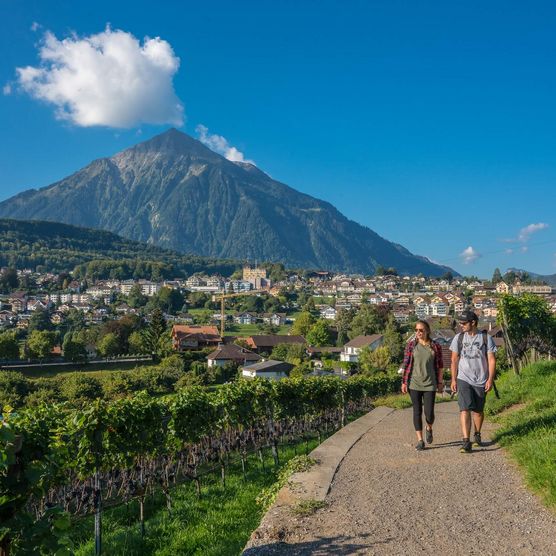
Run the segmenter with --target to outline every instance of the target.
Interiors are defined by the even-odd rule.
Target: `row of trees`
[[[76,319],[61,330],[53,330],[50,322],[47,318],[43,323],[39,319],[39,311],[33,327],[29,331],[26,338],[21,338],[18,331],[6,331],[0,334],[0,360],[12,360],[20,358],[44,360],[50,357],[54,346],[61,344],[65,361],[80,362],[87,360],[87,347],[94,348],[101,357],[112,357],[124,354],[146,354],[163,357],[172,351],[170,334],[161,309],[154,309],[150,315],[148,321],[134,315],[126,316],[116,320],[108,321],[99,326],[86,327],[82,320]]]

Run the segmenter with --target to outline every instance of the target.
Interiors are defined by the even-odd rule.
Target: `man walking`
[[[477,332],[478,318],[474,312],[466,311],[458,318],[462,328],[462,332],[454,337],[450,347],[452,353],[451,360],[451,390],[458,393],[458,401],[460,412],[460,419],[463,441],[460,452],[469,454],[472,450],[472,444],[470,439],[472,419],[474,426],[474,446],[481,446],[481,429],[484,417],[484,406],[487,392],[492,388],[495,375],[496,362],[495,357],[496,347],[493,340],[485,331]]]

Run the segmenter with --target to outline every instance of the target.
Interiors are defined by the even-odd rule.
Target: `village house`
[[[286,322],[286,313],[266,313],[262,315],[262,319],[264,323],[270,324],[277,327],[284,325]]]
[[[497,283],[496,288],[496,292],[500,294],[506,294],[510,293],[510,286],[506,283],[502,281]]]
[[[365,347],[369,347],[372,351],[383,344],[383,334],[374,334],[372,335],[361,335],[356,337],[344,345],[341,353],[340,354],[340,361],[357,363],[360,352]]]
[[[294,367],[295,366],[289,363],[280,361],[268,360],[241,367],[242,376],[246,378],[261,378],[273,380],[279,380],[287,377]]]
[[[230,363],[241,365],[246,367],[262,360],[261,356],[240,346],[233,344],[219,344],[216,350],[210,353],[207,357],[207,363],[209,367],[220,367]]]
[[[320,308],[320,317],[327,320],[334,320],[336,319],[337,311],[335,308],[329,305],[325,305]]]
[[[174,324],[172,328],[172,345],[174,350],[179,352],[189,350],[201,349],[205,347],[218,346],[222,339],[218,331],[217,327],[213,326],[183,325],[179,324]]]
[[[258,316],[248,312],[244,312],[234,315],[233,318],[234,323],[242,325],[250,325],[255,324],[258,320]],[[219,317],[220,319],[220,314]]]

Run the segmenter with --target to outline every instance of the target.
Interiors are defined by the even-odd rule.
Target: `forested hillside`
[[[241,266],[241,262],[180,254],[173,251],[147,244],[125,239],[111,232],[51,222],[0,219],[0,267],[5,266],[20,269],[27,268],[44,272],[65,272],[77,269],[77,275],[98,278],[118,278],[149,277],[153,279],[172,278],[199,272],[220,273],[228,276]]]

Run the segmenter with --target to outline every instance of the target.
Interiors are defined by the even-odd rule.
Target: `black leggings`
[[[429,425],[433,425],[435,418],[434,411],[434,407],[436,392],[434,391],[421,391],[409,389],[410,398],[411,398],[413,406],[413,422],[416,431],[421,431],[423,427],[422,421],[423,404],[426,422]]]

